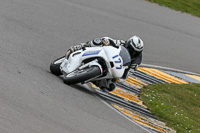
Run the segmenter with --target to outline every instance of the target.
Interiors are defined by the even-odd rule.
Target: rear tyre
[[[65,58],[65,56],[64,56],[62,57],[61,57],[53,61],[50,65],[50,70],[52,74],[53,72],[53,74],[58,76],[61,75],[62,75],[62,73],[60,69],[60,66],[63,61]]]
[[[64,83],[69,84],[74,84],[83,82],[95,77],[101,74],[101,72],[99,68],[95,66],[95,67],[86,68],[82,70],[76,70],[73,72],[69,74],[63,78]]]

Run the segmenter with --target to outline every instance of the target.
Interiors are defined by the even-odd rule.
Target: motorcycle
[[[104,46],[102,47],[84,47],[80,50],[74,52],[69,55],[69,57],[64,56],[57,59],[53,61],[50,65],[50,71],[54,74],[60,76],[58,75],[63,75],[63,79],[64,83],[69,84],[86,83],[91,82],[101,88],[108,88],[111,92],[115,87],[115,81],[113,81],[113,79],[117,79],[122,77],[126,70],[127,72],[131,62],[131,58],[129,53],[127,49],[123,46],[116,48],[112,46]]]

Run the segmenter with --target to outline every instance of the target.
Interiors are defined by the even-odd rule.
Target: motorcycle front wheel
[[[64,61],[65,57],[64,55],[63,57],[61,57],[53,61],[50,65],[50,70],[52,74],[53,72],[53,74],[58,76],[61,75],[62,75],[62,73],[60,69],[60,66],[63,61]]]
[[[81,83],[88,80],[100,75],[101,73],[100,69],[99,68],[95,66],[96,67],[91,67],[79,70],[75,70],[75,71],[65,76],[64,77],[63,79],[64,83],[68,84],[72,84]]]

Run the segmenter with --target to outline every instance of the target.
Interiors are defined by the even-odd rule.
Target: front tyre
[[[62,75],[62,73],[60,69],[60,65],[61,65],[65,58],[65,56],[64,56],[62,57],[61,57],[53,61],[50,65],[50,70],[52,74],[53,72],[53,74],[58,76],[61,75]]]
[[[76,70],[73,72],[69,74],[63,78],[64,83],[69,84],[74,84],[83,82],[93,78],[100,75],[101,73],[100,69],[98,68],[100,67],[96,67],[97,66],[93,67],[87,68],[80,70]]]

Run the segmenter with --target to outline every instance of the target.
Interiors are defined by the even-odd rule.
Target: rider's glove
[[[131,67],[135,72],[137,70],[138,66],[138,64],[131,64],[130,68]]]
[[[82,45],[80,44],[73,46],[70,48],[71,53],[73,53],[74,52],[82,49]]]
[[[67,51],[66,56],[67,60],[69,58],[70,54],[76,51],[81,50],[83,46],[80,44],[73,46]]]

